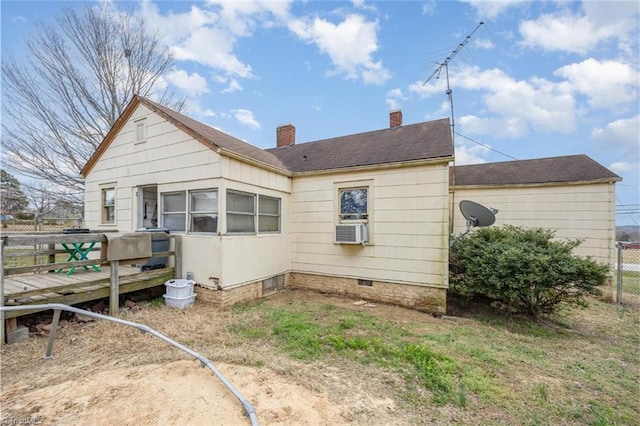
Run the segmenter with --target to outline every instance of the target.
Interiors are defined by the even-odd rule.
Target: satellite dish
[[[475,227],[487,227],[493,225],[495,222],[495,214],[498,210],[487,208],[480,204],[467,200],[462,200],[459,205],[462,214],[467,221],[468,228]]]
[[[451,246],[459,239],[468,233],[474,227],[487,227],[493,225],[495,222],[495,214],[499,211],[496,209],[484,207],[483,205],[467,200],[462,200],[459,204],[460,209],[462,214],[465,218],[467,227],[466,231],[451,241],[450,246]]]

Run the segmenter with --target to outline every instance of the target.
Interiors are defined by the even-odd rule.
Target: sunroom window
[[[201,191],[190,191],[190,207],[189,211],[190,221],[189,231],[194,232],[199,232],[216,233],[218,220],[218,190],[203,190]]]
[[[267,233],[271,232],[275,233],[280,232],[280,217],[281,213],[280,208],[280,199],[266,196],[260,195],[258,204],[259,208],[259,215],[258,220],[259,224],[258,228],[260,233]]]
[[[256,198],[255,194],[246,193],[237,191],[228,190],[226,195],[227,213],[227,233],[256,233],[256,228],[255,218],[256,216]]]
[[[184,191],[178,192],[166,193],[162,194],[162,226],[173,232],[184,232],[186,228],[186,192]]]

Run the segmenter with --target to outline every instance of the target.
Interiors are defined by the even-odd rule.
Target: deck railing
[[[109,239],[106,234],[101,232],[91,232],[74,234],[52,233],[24,234],[25,233],[6,234],[0,235],[0,262],[2,266],[0,270],[0,307],[5,305],[5,276],[20,274],[33,274],[51,272],[62,269],[109,265],[110,274],[109,281],[110,290],[109,295],[109,311],[111,315],[117,315],[119,308],[119,275],[118,271],[120,263],[124,264],[143,263],[149,258],[135,259],[107,260]],[[181,264],[181,240],[179,236],[171,234],[165,234],[169,241],[173,241],[173,250],[165,251],[153,251],[152,258],[164,257],[168,258],[173,257],[175,268],[175,277],[182,277]],[[92,250],[88,251],[87,260],[77,260],[67,261],[69,254],[62,244],[96,243]],[[4,336],[5,319],[4,312],[0,312],[0,336]],[[50,291],[56,291],[54,286]]]

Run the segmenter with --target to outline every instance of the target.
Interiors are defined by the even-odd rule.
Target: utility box
[[[166,228],[140,228],[135,231],[138,232],[147,232],[152,233],[152,253],[165,252],[169,251],[170,247],[170,236],[169,238],[170,231]],[[159,269],[168,267],[168,257],[152,257],[144,264],[139,265],[141,272],[155,269]]]

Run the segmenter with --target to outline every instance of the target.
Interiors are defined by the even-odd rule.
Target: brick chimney
[[[283,147],[290,146],[295,144],[295,128],[292,124],[288,124],[277,127],[277,147]]]
[[[395,110],[390,112],[390,128],[398,127],[402,125],[402,114],[401,110]]]

